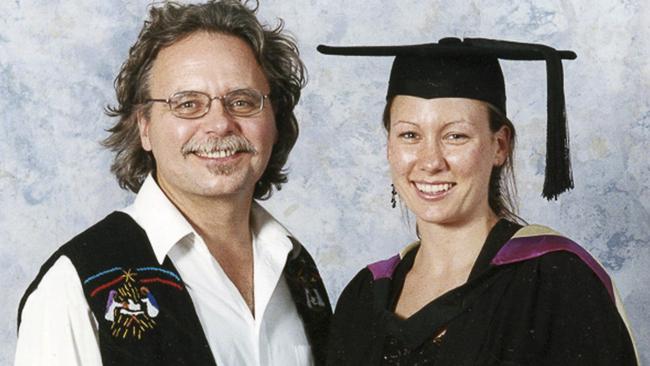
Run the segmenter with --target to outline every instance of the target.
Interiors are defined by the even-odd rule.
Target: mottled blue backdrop
[[[297,39],[311,78],[298,108],[302,134],[289,160],[290,182],[265,205],[311,250],[320,265],[333,301],[357,269],[370,262],[392,254],[414,237],[407,215],[390,208],[384,132],[379,127],[390,59],[324,57],[315,51],[316,44],[394,44],[431,42],[446,36],[499,38],[544,43],[577,51],[579,59],[565,63],[566,91],[576,189],[550,204],[540,197],[544,168],[545,102],[545,64],[504,62],[509,99],[507,109],[519,132],[516,162],[521,215],[530,221],[546,224],[582,243],[607,267],[617,284],[632,324],[644,363],[650,361],[650,181],[650,21],[650,2],[643,0],[576,0],[371,1],[261,0],[260,17],[274,25],[281,16]],[[143,23],[149,1],[8,0],[0,2],[0,274],[5,293],[0,298],[0,365],[13,361],[16,310],[20,296],[40,265],[55,248],[112,210],[127,205],[133,196],[119,189],[109,170],[111,155],[98,145],[112,121],[102,113],[103,106],[114,101],[113,79]]]

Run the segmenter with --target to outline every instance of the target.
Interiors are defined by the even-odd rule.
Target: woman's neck
[[[499,219],[491,210],[490,213],[461,224],[447,225],[434,224],[418,221],[418,228],[421,240],[421,245],[412,270],[424,269],[428,271],[433,271],[433,275],[466,270],[468,275],[479,254],[490,231]]]

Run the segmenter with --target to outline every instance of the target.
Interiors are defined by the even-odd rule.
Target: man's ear
[[[150,121],[146,116],[145,118],[145,113],[141,110],[136,112],[136,116],[142,148],[146,151],[152,151],[152,148],[149,135]]]

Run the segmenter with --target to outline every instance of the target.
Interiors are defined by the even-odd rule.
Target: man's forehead
[[[208,89],[249,87],[259,89],[266,92],[268,83],[262,69],[257,62],[251,47],[239,37],[218,33],[196,32],[161,50],[154,61],[151,72],[150,83],[151,90],[170,89],[164,91],[172,92],[179,88],[186,88],[214,92]]]
[[[199,31],[182,38],[172,44],[161,49],[154,61],[153,68],[169,67],[174,68],[181,63],[185,65],[192,66],[192,64],[209,63],[223,63],[230,54],[240,58],[240,62],[234,64],[243,67],[249,66],[251,62],[256,64],[255,57],[252,50],[248,44],[240,38],[230,35],[218,33],[211,33]]]

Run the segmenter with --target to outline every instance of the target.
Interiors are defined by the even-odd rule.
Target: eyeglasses
[[[259,113],[264,109],[264,102],[269,96],[253,89],[238,89],[221,96],[212,97],[205,93],[197,91],[183,91],[175,93],[167,99],[147,99],[144,103],[159,102],[167,103],[174,116],[185,119],[195,119],[203,117],[209,112],[212,103],[216,98],[221,101],[224,108],[230,116],[245,117],[249,117]]]

